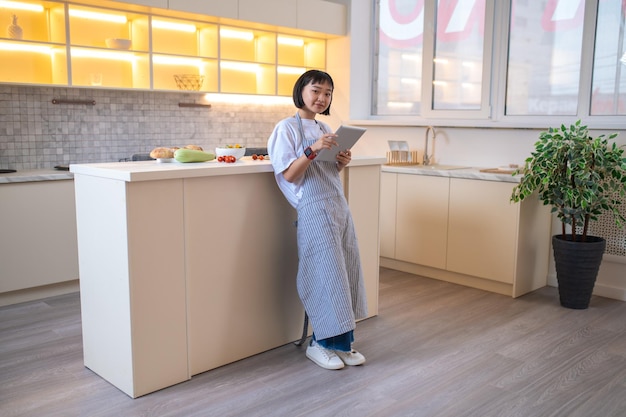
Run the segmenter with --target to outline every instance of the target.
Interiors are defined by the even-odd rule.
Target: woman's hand
[[[337,135],[333,133],[328,133],[330,134],[325,134],[316,141],[311,147],[314,152],[319,153],[323,149],[330,149],[334,146],[339,146],[335,139]]]
[[[341,151],[337,154],[337,164],[338,170],[340,170],[349,164],[351,160],[351,152],[348,148],[347,150]]]

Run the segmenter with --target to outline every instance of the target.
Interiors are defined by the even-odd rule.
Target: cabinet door
[[[156,7],[164,9],[167,9],[168,5],[168,0],[116,0],[123,3],[128,3],[147,6]]]
[[[396,209],[397,187],[397,180],[398,174],[395,173],[381,172],[380,207],[380,256],[395,259],[396,224]]]
[[[446,264],[446,250],[448,210],[449,179],[442,177],[403,174],[398,176],[397,187],[396,249],[396,259],[417,264],[444,269]]]
[[[519,212],[519,204],[512,204],[510,200],[513,184],[502,182],[461,179],[451,179],[450,190],[449,225],[447,270],[507,283],[513,283],[514,275]]]
[[[297,3],[292,0],[266,0],[262,1],[256,0],[239,0],[239,19],[252,22],[263,23],[274,25],[290,27],[296,27],[297,17]],[[309,18],[314,18],[310,15]]]
[[[297,25],[298,29],[311,30],[318,32],[342,36],[346,35],[347,19],[346,7],[344,5],[325,1],[298,0],[297,5]],[[323,18],[314,18],[317,16],[323,16]]]
[[[226,1],[222,0],[205,0],[201,1],[193,0],[168,0],[169,9],[208,15],[213,16],[237,19],[238,17],[238,1],[234,0],[230,0]]]

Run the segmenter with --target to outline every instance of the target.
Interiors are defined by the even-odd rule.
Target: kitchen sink
[[[466,169],[471,168],[466,166],[448,165],[443,165],[435,164],[433,165],[419,165],[412,167],[414,168],[426,170],[451,170]]]

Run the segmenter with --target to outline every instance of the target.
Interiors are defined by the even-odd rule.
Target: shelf
[[[220,82],[221,88],[220,92],[225,93],[259,94],[264,95],[275,95],[276,89],[276,66],[272,65],[254,63],[230,61],[220,61]]]
[[[152,17],[152,42],[153,52],[159,54],[171,54],[192,56],[197,57],[218,58],[218,25],[206,24],[196,22],[167,19],[160,17]]]
[[[320,69],[325,68],[326,44],[325,40],[309,38],[283,35],[279,34],[277,38],[277,61],[278,65],[289,66],[294,66],[316,68]]]
[[[109,10],[105,10],[69,5],[68,9],[70,40],[72,46],[100,47],[107,48],[107,39],[127,39],[131,41],[130,50],[149,52],[149,17],[146,15]]]
[[[276,62],[276,34],[273,33],[232,27],[220,26],[220,58],[224,60],[244,61],[258,63],[263,63],[272,64]]]
[[[68,79],[66,45],[0,39],[0,74],[0,78],[3,82],[49,84],[67,85]]]
[[[178,88],[174,79],[174,75],[181,74],[191,74],[205,76],[199,91],[206,92],[219,92],[218,79],[218,61],[214,59],[193,58],[169,55],[153,55],[153,88],[161,90],[177,90]]]
[[[137,88],[146,89],[150,88],[149,53],[137,53],[130,51],[114,51],[103,49],[95,49],[71,47],[71,58],[72,76],[71,85],[78,86],[112,87],[127,88]]]
[[[65,11],[63,3],[45,2],[19,2],[15,8],[11,8],[7,5],[0,7],[0,20],[2,28],[0,35],[7,38],[11,38],[8,27],[12,22],[12,15],[17,16],[17,23],[22,32],[22,40],[41,42],[60,43],[66,43],[65,20]]]
[[[324,69],[326,58],[326,40],[251,28],[216,23],[215,18],[209,22],[153,15],[135,8],[131,10],[113,9],[59,1],[39,1],[21,0],[14,3],[0,3],[0,19],[10,24],[13,15],[17,16],[21,32],[14,27],[0,34],[0,82],[87,87],[147,89],[178,91],[173,75],[190,74],[204,77],[200,89],[191,91],[291,96],[294,82],[307,69]],[[128,40],[128,45],[112,44],[109,39]]]

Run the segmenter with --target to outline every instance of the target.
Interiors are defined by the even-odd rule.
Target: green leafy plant
[[[607,137],[603,135],[594,138],[589,135],[588,128],[579,120],[568,127],[561,125],[560,129],[549,128],[548,132],[542,132],[534,146],[534,150],[525,161],[524,167],[515,172],[524,174],[521,181],[514,189],[510,199],[516,203],[528,197],[536,191],[544,205],[551,205],[562,225],[562,236],[566,235],[566,224],[571,226],[571,241],[586,241],[589,222],[603,213],[608,212],[612,213],[619,228],[626,219],[620,212],[619,208],[626,193],[626,158],[623,157],[624,149],[608,141],[616,138],[617,132]],[[582,226],[582,233],[577,232]]]

